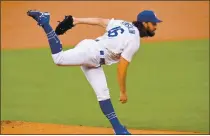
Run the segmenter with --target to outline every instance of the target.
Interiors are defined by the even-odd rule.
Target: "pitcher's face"
[[[149,22],[143,22],[143,24],[148,34],[148,36],[152,37],[153,36],[155,35],[155,32],[157,28],[157,23]]]

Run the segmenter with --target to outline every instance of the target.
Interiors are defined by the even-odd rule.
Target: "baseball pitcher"
[[[132,22],[121,20],[112,19],[94,18],[77,18],[70,15],[65,16],[64,20],[60,22],[54,31],[50,24],[50,14],[47,12],[42,12],[35,10],[28,10],[27,15],[33,18],[43,29],[47,36],[50,48],[51,48],[52,58],[55,64],[59,66],[80,66],[86,78],[92,87],[95,93],[101,109],[103,113],[107,118],[110,122],[114,130],[114,133],[123,135],[130,134],[126,128],[121,124],[116,115],[110,99],[109,88],[108,89],[106,78],[102,66],[105,65],[110,65],[118,62],[118,80],[120,88],[120,103],[127,103],[126,77],[127,69],[133,57],[138,50],[140,46],[140,38],[147,37],[153,37],[158,23],[163,22],[158,19],[154,12],[150,10],[145,10],[141,12],[137,15],[137,20]],[[57,36],[63,34],[70,29],[80,24],[95,25],[105,28],[106,32],[101,36],[95,39],[87,39],[83,40],[76,45],[75,48],[63,51],[61,42]]]

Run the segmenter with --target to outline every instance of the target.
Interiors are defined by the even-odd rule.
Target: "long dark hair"
[[[134,21],[132,22],[134,26],[136,26],[139,30],[139,28],[143,27],[143,26],[142,22],[136,21]]]
[[[146,29],[142,23],[142,22],[137,21],[133,21],[132,24],[138,28],[140,35],[140,37],[146,37],[150,36],[151,37],[155,35],[155,33],[154,32],[150,32],[150,31]]]

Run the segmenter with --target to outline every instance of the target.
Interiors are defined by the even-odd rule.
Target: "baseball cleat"
[[[49,24],[50,17],[50,13],[46,12],[42,12],[35,10],[29,10],[27,13],[27,15],[31,17],[38,22],[38,25],[42,26],[47,23]]]
[[[130,131],[129,133],[128,130],[123,126],[121,130],[122,131],[115,131],[115,135],[131,135]]]

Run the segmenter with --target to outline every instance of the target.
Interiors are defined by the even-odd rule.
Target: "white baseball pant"
[[[98,101],[107,100],[105,99],[110,99],[109,89],[108,88],[106,78],[102,67],[98,67],[100,66],[100,46],[93,40],[84,40],[80,42],[75,48],[64,51],[62,51],[56,54],[52,54],[52,56],[53,60],[56,65],[67,66],[81,66],[81,68],[86,77],[86,78],[92,87],[96,95]]]

